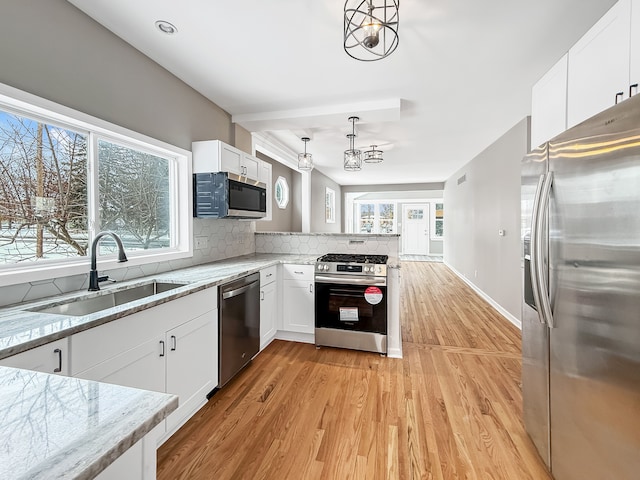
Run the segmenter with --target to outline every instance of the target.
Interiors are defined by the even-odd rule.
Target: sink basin
[[[173,283],[152,281],[147,283],[134,286],[122,290],[111,292],[106,291],[100,295],[87,298],[72,299],[65,303],[50,307],[42,307],[29,310],[36,312],[75,316],[82,316],[117,306],[178,288],[186,284],[180,283]]]

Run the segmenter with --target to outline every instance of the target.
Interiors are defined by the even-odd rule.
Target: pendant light
[[[305,137],[300,138],[304,143],[304,153],[298,153],[298,170],[309,171],[313,170],[314,166],[312,156],[312,154],[306,152],[306,148],[307,142],[309,142],[311,138]]]
[[[349,117],[348,121],[352,122],[352,133],[347,135],[347,137],[349,140],[349,149],[344,152],[344,169],[347,171],[360,171],[362,168],[362,163],[361,154],[360,150],[354,149],[354,141],[356,137],[355,130],[355,122],[359,120],[359,118],[354,116],[355,117]]]
[[[399,10],[399,0],[345,0],[344,17],[343,41],[345,52],[353,58],[362,61],[375,61],[385,58],[395,51],[399,42],[398,32]]]
[[[371,149],[364,152],[364,157],[363,161],[366,163],[381,163],[383,160],[383,152],[376,149],[377,145],[371,145]]]

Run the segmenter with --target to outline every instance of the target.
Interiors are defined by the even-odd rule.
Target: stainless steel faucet
[[[100,290],[99,285],[99,280],[97,269],[97,249],[99,240],[106,235],[112,236],[118,246],[118,262],[125,262],[128,260],[126,256],[122,242],[120,238],[116,233],[108,231],[104,231],[97,234],[92,243],[91,250],[91,268],[89,274],[89,286],[88,291],[96,291]]]

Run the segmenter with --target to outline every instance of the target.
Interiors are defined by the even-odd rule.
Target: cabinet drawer
[[[314,275],[314,265],[303,265],[283,264],[283,279],[288,280],[302,280],[313,281]]]
[[[264,286],[275,281],[277,277],[277,265],[274,265],[260,270],[260,286]]]

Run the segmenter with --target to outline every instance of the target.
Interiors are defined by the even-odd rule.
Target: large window
[[[120,128],[115,126],[113,131],[65,116],[33,106],[33,111],[21,101],[19,109],[0,92],[0,253],[0,274],[20,272],[38,265],[49,266],[48,276],[55,276],[58,272],[50,270],[52,264],[67,268],[66,274],[73,273],[68,266],[81,263],[85,269],[91,241],[99,231],[108,230],[116,232],[121,238],[132,265],[161,260],[163,255],[180,258],[190,254],[190,219],[188,213],[189,197],[177,194],[180,188],[188,191],[189,166],[186,152],[172,149],[158,141],[142,142],[139,134],[123,135]],[[108,236],[100,244],[99,254],[108,256],[116,246]],[[5,280],[1,284],[13,283]]]
[[[395,218],[396,204],[387,202],[367,202],[365,203],[355,202],[358,229],[356,233],[368,233],[383,234],[396,232],[396,223]]]

